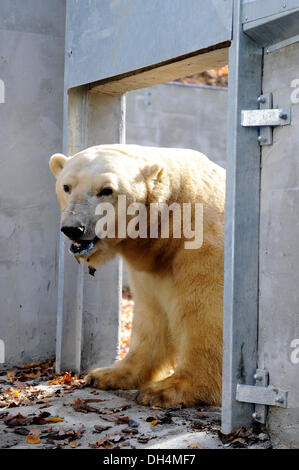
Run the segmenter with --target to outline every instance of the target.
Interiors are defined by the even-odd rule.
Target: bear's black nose
[[[65,226],[61,227],[61,232],[62,232],[69,238],[74,241],[77,241],[81,239],[85,231],[85,227],[83,226],[76,226],[78,227],[70,226]]]

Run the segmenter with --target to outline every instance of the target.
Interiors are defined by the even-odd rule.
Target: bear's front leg
[[[177,336],[176,347],[177,366],[173,375],[168,377],[161,381],[148,384],[142,387],[140,392],[137,397],[137,401],[145,405],[171,407],[183,404],[187,406],[191,406],[197,403],[202,403],[219,406],[221,403],[221,377],[222,355],[222,343],[221,328],[215,322],[211,322],[208,316],[201,315],[197,312],[193,313],[190,309],[185,319],[181,319],[177,323],[185,326],[176,329]]]
[[[135,302],[134,314],[130,346],[130,350],[125,358],[117,362],[110,367],[100,368],[89,371],[85,377],[85,383],[101,389],[138,389],[143,385],[155,379],[164,377],[168,375],[168,367],[170,362],[171,348],[167,341],[167,325],[165,315],[160,311],[158,306],[152,302],[145,304],[144,299],[140,308],[138,298]]]

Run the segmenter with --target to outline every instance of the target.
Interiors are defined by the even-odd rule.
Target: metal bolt
[[[252,414],[252,418],[256,420],[260,419],[260,415],[257,415],[259,414],[255,412]]]
[[[67,51],[68,56],[71,57],[72,55],[72,50],[68,50],[70,51]]]
[[[259,374],[255,373],[254,376],[253,376],[256,381],[262,381],[263,378],[261,374]],[[259,141],[260,139],[261,135],[260,137],[259,135]]]
[[[259,96],[257,100],[257,102],[261,104],[262,102],[262,104],[266,102],[266,98],[263,96]]]
[[[282,112],[279,114],[279,118],[285,120],[289,117],[288,116],[286,113]]]
[[[275,402],[280,403],[284,403],[284,399],[281,395],[277,395],[275,399]]]
[[[262,136],[258,136],[258,142],[261,144],[266,142],[266,138]],[[262,380],[262,378],[257,379],[255,376],[253,377],[257,380]],[[257,375],[256,373],[255,375]]]

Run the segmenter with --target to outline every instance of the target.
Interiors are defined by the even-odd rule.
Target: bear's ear
[[[49,163],[50,168],[53,174],[57,177],[63,168],[68,159],[65,155],[58,153],[51,156]]]
[[[161,180],[165,169],[164,166],[158,163],[154,163],[150,165],[148,165],[143,169],[143,173],[146,179],[154,180],[159,181]]]

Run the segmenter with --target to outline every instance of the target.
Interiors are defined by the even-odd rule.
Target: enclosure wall
[[[227,89],[225,88],[186,85],[180,83],[167,83],[127,93],[127,143],[165,147],[191,148],[201,151],[214,161],[224,167],[226,158],[227,95]]]
[[[27,0],[25,9],[23,1],[0,0],[0,79],[4,82],[5,102],[0,104],[1,138],[0,231],[0,338],[6,343],[6,363],[22,363],[47,357],[55,353],[55,338],[57,293],[56,276],[57,247],[59,224],[59,211],[54,189],[55,182],[49,171],[48,161],[51,154],[62,150],[63,88],[65,14],[65,0],[53,0],[47,2],[36,0]]]
[[[288,445],[299,446],[299,383],[298,376],[299,370],[298,357],[299,335],[299,296],[298,287],[299,283],[298,216],[299,194],[299,160],[298,156],[299,138],[298,132],[299,120],[298,75],[299,43],[265,54],[264,64],[263,91],[273,93],[273,107],[291,107],[291,125],[274,129],[273,145],[263,147],[262,155],[260,233],[260,267],[259,271],[260,287],[259,314],[259,367],[269,370],[270,384],[280,389],[289,391],[288,404],[289,409],[271,407],[269,411],[269,428],[273,436]]]

